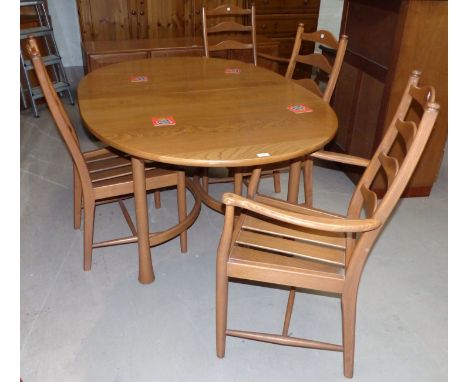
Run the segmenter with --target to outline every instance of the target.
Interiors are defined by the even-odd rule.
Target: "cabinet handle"
[[[136,15],[137,14],[136,10],[131,10],[131,15]]]
[[[144,15],[144,11],[140,11],[140,13],[139,14],[143,16]]]

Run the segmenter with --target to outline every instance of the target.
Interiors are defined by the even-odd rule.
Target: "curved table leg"
[[[153,282],[155,278],[153,268],[151,256],[149,237],[148,212],[147,205],[145,171],[144,161],[137,158],[131,157],[133,175],[135,204],[137,227],[138,243],[139,259],[139,275],[138,279],[141,283],[146,284]]]

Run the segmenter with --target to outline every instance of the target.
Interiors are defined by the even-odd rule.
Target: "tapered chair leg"
[[[179,218],[179,222],[183,221],[187,217],[186,204],[186,191],[185,172],[178,172],[177,191],[178,214]],[[180,233],[180,246],[182,254],[187,252],[187,230],[185,230]]]
[[[161,195],[160,191],[155,191],[154,194],[154,200],[156,210],[161,208]]]
[[[352,294],[345,296],[343,295],[341,299],[342,317],[343,339],[343,352],[344,372],[344,376],[348,378],[352,378],[354,369],[354,360],[355,338],[356,307],[356,294]]]
[[[94,200],[93,202],[85,203],[84,206],[84,266],[84,270],[86,271],[91,269],[92,259],[92,252],[94,224],[95,206]]]
[[[77,171],[75,167],[74,170],[74,190],[73,188],[74,194],[74,228],[78,230],[81,226],[81,221],[82,199],[82,191],[81,182]]]
[[[304,191],[305,203],[307,207],[312,208],[313,202],[313,187],[312,183],[313,175],[313,162],[311,158],[309,157],[308,156],[304,162],[303,171],[304,187]]]
[[[281,183],[280,172],[276,170],[274,170],[273,173],[274,189],[275,193],[280,193],[281,191]]]
[[[203,168],[202,171],[202,184],[203,188],[207,193],[209,190],[209,181],[208,172],[208,168]]]
[[[295,288],[291,287],[288,299],[287,308],[285,313],[285,317],[284,322],[282,334],[283,336],[287,336],[288,334],[290,322],[291,319],[294,302],[295,296]]]
[[[240,169],[236,169],[234,173],[234,193],[238,195],[242,195],[243,177],[242,173]]]
[[[225,273],[218,270],[216,280],[216,350],[218,358],[223,358],[225,354],[226,339],[227,319],[228,286],[228,279]]]

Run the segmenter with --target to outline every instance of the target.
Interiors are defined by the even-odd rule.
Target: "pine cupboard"
[[[448,68],[447,1],[413,0],[345,0],[341,28],[341,33],[349,36],[348,48],[332,101],[332,106],[336,111],[339,122],[338,132],[333,145],[334,150],[368,158],[372,156],[385,131],[396,109],[405,85],[405,80],[414,68],[422,71],[421,83],[433,85],[436,90],[436,100],[440,105],[440,113],[428,145],[404,195],[409,196],[429,196],[433,184],[437,178],[446,143],[448,131],[447,117],[448,113],[447,94]],[[382,194],[385,188],[385,178],[381,175],[374,183],[373,188],[378,194]],[[354,181],[360,177],[355,169],[348,168],[347,173]],[[393,154],[401,158],[402,145],[397,145]],[[416,115],[418,110],[413,109],[409,112]]]
[[[250,6],[251,1],[247,0],[169,0],[165,1],[157,0],[77,0],[77,4],[82,41],[110,41],[142,39],[179,38],[202,37],[202,28],[201,9],[204,2],[208,8],[213,8],[218,5],[227,3],[246,8]],[[290,55],[297,27],[300,22],[304,23],[306,32],[316,31],[319,13],[320,0],[258,0],[255,2],[257,17],[257,35],[271,38],[279,43],[279,53],[286,58]]]

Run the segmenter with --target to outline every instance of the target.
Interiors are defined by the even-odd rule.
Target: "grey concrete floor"
[[[40,106],[40,119],[33,118],[30,110],[21,111],[21,375],[24,382],[105,381],[116,382],[183,381],[342,381],[342,353],[279,346],[227,337],[226,358],[219,360],[215,354],[214,295],[215,258],[223,217],[205,207],[189,232],[189,252],[181,255],[178,238],[151,249],[157,281],[148,286],[137,283],[137,246],[129,245],[95,250],[91,272],[82,271],[82,232],[72,227],[72,172],[71,161],[45,106]],[[358,303],[354,381],[441,381],[447,379],[447,166],[445,160],[439,177],[430,197],[403,199],[379,240],[368,262],[361,282]],[[280,332],[288,294],[286,290],[231,283],[228,326],[239,329]],[[341,342],[340,304],[337,298],[304,293],[297,296],[291,327],[292,335],[332,342]],[[344,213],[354,186],[342,172],[317,167],[315,173],[315,206]],[[128,229],[116,204],[97,207],[95,230],[97,240],[128,234]],[[169,190],[162,194],[163,209],[156,210],[150,200],[150,222],[154,230],[167,228],[177,221],[175,191]],[[83,149],[91,149],[99,145],[80,126],[78,108],[65,105],[76,125]],[[272,180],[264,179],[259,191],[273,195]],[[226,184],[212,187],[218,195],[231,189]],[[286,190],[287,177],[283,174],[282,183]],[[126,203],[133,214],[133,203]],[[189,207],[194,203],[188,195]]]

